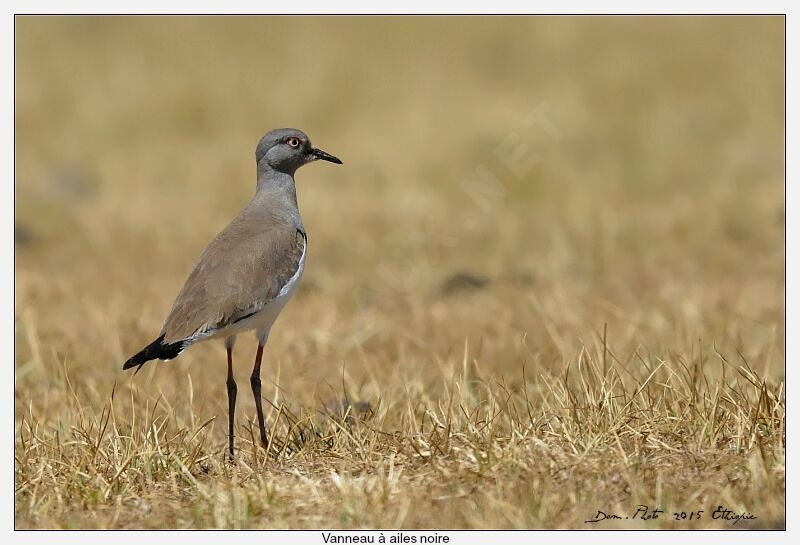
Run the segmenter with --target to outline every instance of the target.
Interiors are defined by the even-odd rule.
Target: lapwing
[[[229,413],[229,455],[234,457],[234,422],[237,387],[234,377],[232,352],[238,333],[254,331],[258,345],[250,382],[255,401],[262,445],[266,447],[268,443],[261,397],[261,366],[263,350],[274,322],[296,289],[303,273],[307,254],[307,236],[298,207],[294,176],[297,168],[319,159],[342,165],[341,160],[313,146],[305,133],[296,129],[286,128],[267,132],[256,147],[257,187],[255,195],[239,214],[211,242],[202,254],[177,297],[158,337],[123,364],[123,369],[136,368],[137,373],[148,360],[170,360],[195,343],[217,338],[223,340],[227,351],[227,386]]]

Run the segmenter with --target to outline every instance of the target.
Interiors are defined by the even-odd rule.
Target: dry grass
[[[607,521],[597,527],[672,528],[780,527],[784,526],[785,412],[784,376],[783,21],[778,18],[562,19],[22,19],[17,19],[15,510],[17,528],[220,527],[579,528],[600,509],[629,515],[639,503],[666,509],[659,521]],[[254,188],[253,149],[262,132],[276,126],[297,126],[309,132],[319,146],[343,158],[345,166],[313,165],[298,173],[298,196],[311,243],[302,287],[274,328],[266,353],[265,388],[272,441],[269,452],[253,446],[254,405],[246,385],[255,343],[241,338],[235,354],[239,379],[238,464],[225,463],[226,415],[224,348],[200,344],[171,363],[150,364],[136,377],[121,373],[120,363],[156,333],[184,277],[205,244],[248,199]],[[515,134],[541,159],[532,169],[515,173],[495,150]],[[708,516],[719,504],[759,518],[732,526]],[[540,107],[559,134],[523,120]],[[675,522],[672,512],[706,510],[702,520]]]

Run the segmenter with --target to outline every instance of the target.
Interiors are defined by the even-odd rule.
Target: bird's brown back
[[[195,335],[223,328],[250,314],[258,311],[275,298],[298,270],[306,243],[305,234],[300,226],[286,218],[265,213],[263,208],[249,206],[238,215],[207,247],[181,290],[161,331],[167,344],[182,341]]]

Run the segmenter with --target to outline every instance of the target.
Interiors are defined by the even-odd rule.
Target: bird
[[[340,159],[313,146],[308,136],[301,129],[283,128],[267,132],[260,140],[256,148],[257,179],[255,195],[234,219],[206,247],[175,300],[158,337],[125,362],[122,370],[136,368],[135,374],[150,360],[171,360],[196,343],[212,339],[222,339],[227,352],[228,448],[230,459],[234,458],[234,421],[237,391],[233,370],[233,348],[239,333],[254,331],[258,344],[250,384],[255,401],[262,447],[267,448],[268,441],[261,398],[261,366],[263,351],[274,322],[295,291],[304,271],[307,253],[307,235],[299,212],[294,175],[301,166],[319,160],[342,164]]]

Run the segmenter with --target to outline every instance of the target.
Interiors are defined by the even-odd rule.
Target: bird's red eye
[[[291,137],[287,138],[286,143],[290,146],[294,148],[296,148],[300,145],[300,141],[298,138],[294,137]]]

